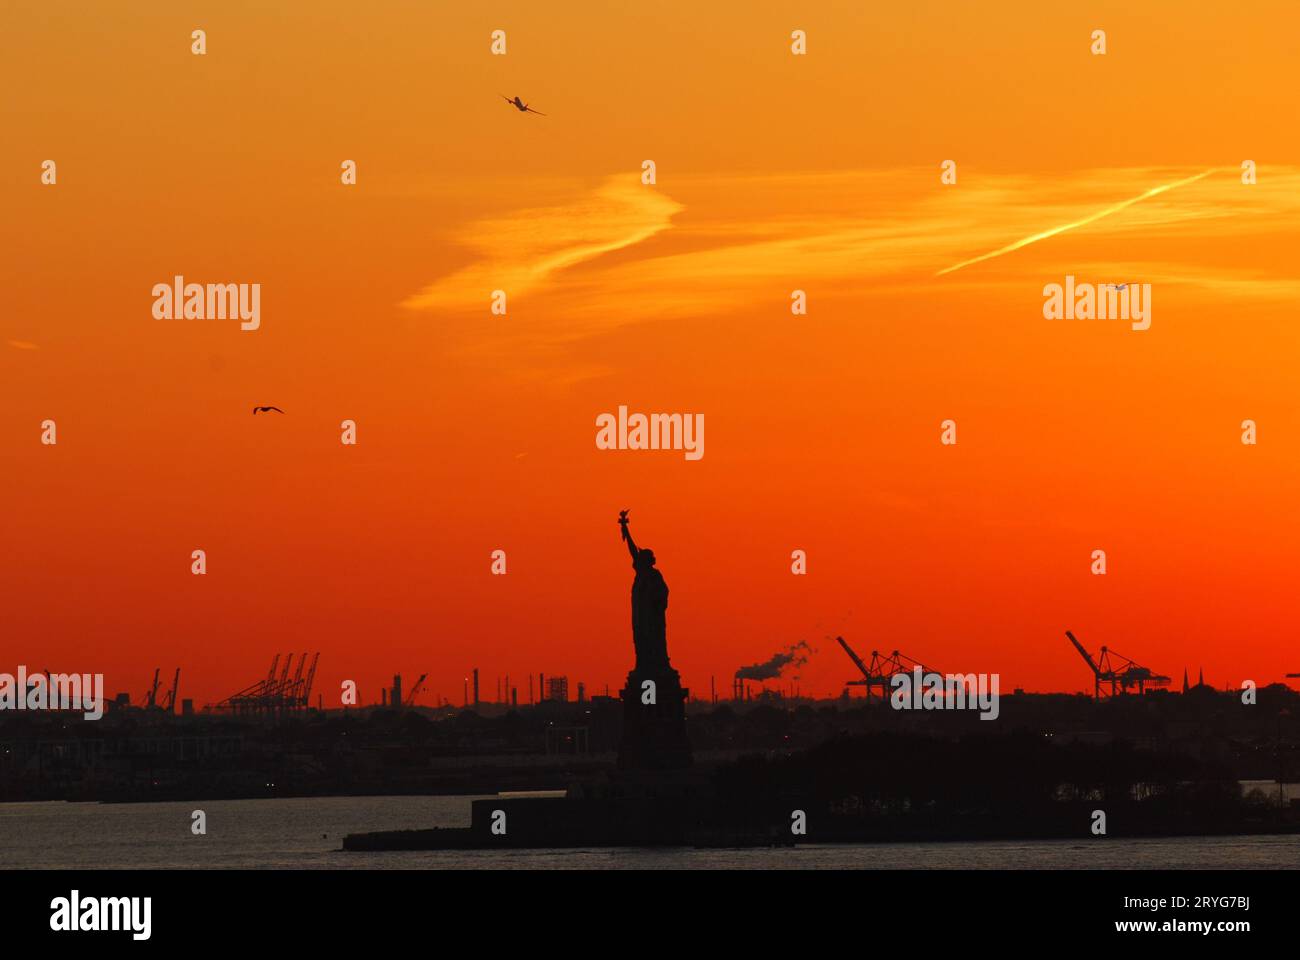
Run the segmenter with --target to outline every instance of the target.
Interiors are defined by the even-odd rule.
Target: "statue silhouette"
[[[636,673],[655,672],[670,669],[666,645],[666,611],[669,591],[663,576],[655,567],[655,555],[650,549],[638,549],[628,530],[627,510],[620,513],[621,534],[628,547],[632,559],[635,576],[631,591],[633,636],[636,659]]]
[[[655,567],[655,555],[650,549],[638,549],[628,530],[628,511],[622,510],[619,517],[622,538],[627,544],[635,573],[631,594],[635,664],[620,695],[624,711],[618,766],[623,771],[662,771],[683,769],[692,765],[692,750],[686,728],[685,706],[690,692],[681,686],[679,674],[670,666],[666,643],[666,612],[669,591],[663,576]]]

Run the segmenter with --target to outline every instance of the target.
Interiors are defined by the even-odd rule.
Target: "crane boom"
[[[1074,636],[1071,631],[1067,630],[1066,633],[1067,637],[1085,661],[1095,675],[1100,675],[1102,672],[1091,655]]]
[[[296,669],[290,685],[282,692],[289,706],[295,706],[302,702],[302,692],[304,683],[303,676],[306,665],[308,653],[304,652]]]
[[[842,636],[837,636],[836,639],[854,663],[862,673],[865,678],[870,679],[870,674],[866,665],[847,643]]]
[[[318,650],[314,656],[304,684],[302,699],[303,706],[309,706],[309,702],[310,694],[314,679],[320,654]]]
[[[427,673],[422,673],[406,697],[404,705],[408,706],[412,705],[416,696],[421,689],[428,675]]]
[[[180,672],[179,666],[175,672],[172,686],[165,701],[165,711],[170,714],[174,714],[176,705]]]

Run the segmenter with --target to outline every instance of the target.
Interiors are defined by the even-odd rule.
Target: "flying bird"
[[[531,112],[541,116],[547,116],[547,115],[532,108],[522,101],[520,97],[516,96],[512,98],[502,95],[503,99],[515,107],[521,112]]]
[[[285,412],[276,406],[255,406],[253,409],[253,415],[255,415],[259,412],[277,412],[282,414]]]

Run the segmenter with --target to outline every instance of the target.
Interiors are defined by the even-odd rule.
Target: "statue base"
[[[670,667],[654,669],[635,669],[629,673],[625,687],[620,693],[624,709],[622,738],[619,751],[618,766],[620,770],[673,770],[689,767],[692,763],[691,745],[687,735],[685,709],[689,691],[681,687],[679,674]]]

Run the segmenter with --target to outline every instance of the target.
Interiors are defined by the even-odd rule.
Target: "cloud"
[[[590,194],[563,205],[524,209],[507,218],[481,221],[469,226],[461,241],[478,256],[470,265],[432,283],[402,302],[402,306],[414,309],[486,307],[491,290],[501,289],[511,298],[528,295],[568,268],[641,242],[668,227],[672,217],[682,206],[654,188],[640,184],[639,176],[611,177]]]
[[[539,367],[565,366],[572,381],[602,375],[606,369],[572,350],[576,343],[628,324],[671,318],[699,319],[757,309],[781,311],[791,289],[815,290],[818,298],[916,294],[932,290],[994,290],[1089,268],[1101,279],[1185,285],[1224,299],[1276,299],[1291,295],[1297,282],[1284,256],[1271,254],[1300,221],[1300,167],[1268,167],[1257,185],[1242,185],[1236,169],[1134,168],[998,175],[966,169],[958,186],[940,186],[935,170],[921,169],[677,177],[672,197],[632,176],[608,179],[593,191],[556,204],[470,224],[462,233],[473,260],[403,301],[413,309],[486,309],[492,289],[534,298],[528,321],[458,334],[462,350],[534,360]]]
[[[40,349],[38,345],[27,341],[17,340],[8,340],[7,342],[10,347],[22,350],[38,350]]]
[[[1165,240],[1223,243],[1293,229],[1300,214],[1300,169],[1271,168],[1266,186],[1243,186],[1235,172],[1141,169],[1086,171],[1056,175],[980,175],[968,172],[960,186],[917,189],[917,182],[934,174],[912,170],[839,175],[830,186],[811,173],[801,180],[787,176],[752,187],[764,200],[742,217],[724,209],[708,220],[707,211],[690,204],[691,218],[658,240],[656,256],[612,264],[599,279],[600,297],[593,277],[563,303],[570,322],[592,312],[621,323],[647,316],[699,315],[771,299],[774,285],[805,289],[818,284],[824,294],[947,287],[998,286],[1030,269],[1035,277],[1073,268],[1078,246],[1058,247],[1049,241],[1066,231],[1117,250],[1113,270],[1103,265],[1103,273],[1144,279],[1147,267],[1169,266]],[[1254,284],[1262,295],[1292,281],[1280,263],[1245,272],[1220,265],[1217,256],[1196,260],[1191,253],[1183,271],[1166,279],[1212,287],[1234,297]],[[1006,255],[1032,245],[1033,260]],[[841,199],[837,209],[825,200],[831,190]],[[951,277],[954,265],[969,266],[982,265]],[[819,210],[818,214],[794,213],[801,205]],[[1229,283],[1214,285],[1220,272]]]

